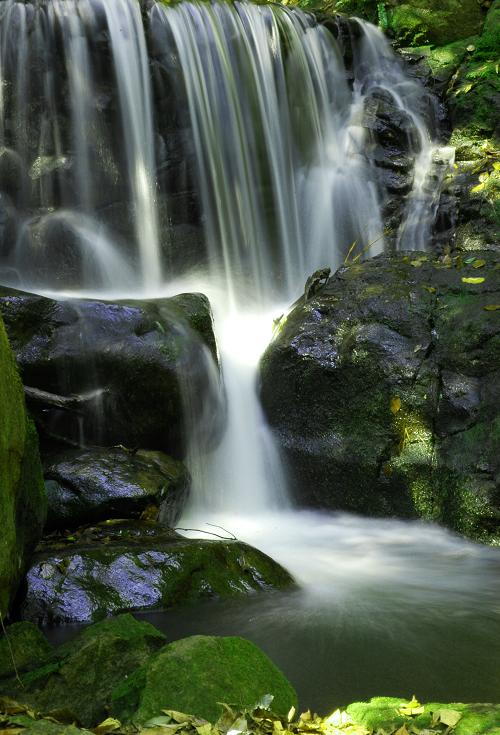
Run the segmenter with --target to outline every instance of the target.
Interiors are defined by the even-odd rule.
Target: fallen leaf
[[[292,706],[289,711],[287,717],[288,722],[291,722],[295,716],[296,710],[294,706]]]
[[[486,265],[486,261],[481,259],[477,259],[472,263],[472,267],[475,269],[481,268],[485,266]]]
[[[398,396],[391,398],[390,405],[390,409],[393,414],[396,414],[401,408],[401,400]]]
[[[107,718],[91,731],[96,735],[106,735],[106,734],[120,729],[121,725],[120,721],[116,719],[112,718]]]
[[[473,284],[475,285],[483,283],[486,279],[483,277],[462,277],[462,282],[468,284]]]
[[[399,710],[399,714],[407,716],[413,716],[424,713],[424,708],[416,698],[413,694],[412,700],[407,704],[402,704]]]
[[[464,260],[464,263],[467,264],[473,263],[476,259],[476,256],[471,256],[473,257],[469,257]]]
[[[485,182],[483,182],[479,184],[478,185],[471,188],[471,193],[478,193],[484,190],[485,186]]]
[[[433,713],[433,724],[442,724],[448,727],[455,727],[462,717],[461,713],[455,710],[449,709],[442,709]]]
[[[488,304],[490,305],[483,306],[484,310],[493,312],[494,311],[500,310],[500,304]]]

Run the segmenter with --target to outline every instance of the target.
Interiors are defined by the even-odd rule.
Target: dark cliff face
[[[297,306],[283,321],[261,362],[261,394],[264,408],[291,469],[290,473],[296,498],[302,505],[347,510],[372,515],[389,515],[436,520],[469,536],[486,541],[498,541],[500,513],[498,484],[500,440],[499,389],[500,326],[499,322],[500,286],[499,259],[490,253],[433,260],[429,255],[415,253],[390,257],[384,256],[342,268],[312,300]]]

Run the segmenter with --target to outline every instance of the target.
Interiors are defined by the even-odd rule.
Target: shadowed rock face
[[[32,421],[27,416],[22,386],[1,317],[0,319],[0,614],[6,617],[31,553],[41,535],[46,515],[46,505],[36,431]]]
[[[262,360],[262,400],[269,419],[291,467],[292,483],[297,500],[303,505],[347,510],[378,516],[421,517],[439,521],[473,538],[489,541],[499,539],[500,499],[498,490],[500,446],[499,388],[500,328],[500,272],[497,258],[492,252],[432,261],[426,253],[379,258],[340,269],[321,292],[295,308],[282,324]]]
[[[294,583],[289,574],[278,564],[261,552],[241,542],[185,539],[173,531],[152,522],[138,522],[114,521],[81,531],[69,542],[49,538],[34,560],[27,575],[25,600],[22,609],[23,618],[43,624],[55,624],[93,621],[125,610],[158,609],[205,599],[236,597],[254,593],[258,591],[290,587]]]
[[[119,447],[70,450],[47,458],[45,464],[45,483],[48,499],[48,529],[59,528],[68,529],[113,518],[137,518],[147,509],[154,505],[164,522],[172,526],[177,520],[186,499],[190,475],[181,463],[160,452],[142,450],[131,451]]]
[[[207,298],[200,294],[185,294],[169,299],[124,303],[68,300],[58,301],[40,296],[6,290],[0,300],[0,306],[21,373],[31,410],[42,433],[48,438],[75,445],[86,443],[101,445],[122,444],[132,448],[160,449],[181,457],[185,449],[185,426],[183,418],[187,402],[200,432],[209,440],[216,442],[224,422],[224,416],[214,362],[217,358],[210,307]]]

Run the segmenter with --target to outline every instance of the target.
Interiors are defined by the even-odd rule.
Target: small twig
[[[210,523],[205,524],[212,527],[218,528],[226,532],[232,540],[237,540],[237,537],[230,531],[222,526]]]
[[[206,524],[218,528],[220,528],[230,535],[229,537],[220,535],[213,532],[202,529],[194,528],[174,527],[173,531],[188,531],[207,534],[212,535],[218,538],[225,540],[237,540],[236,536],[222,527],[214,524]]]
[[[15,678],[23,689],[25,688],[23,683],[19,675],[15,660],[13,651],[10,640],[5,627],[2,613],[0,611],[0,624],[7,643],[11,659],[15,674]]]

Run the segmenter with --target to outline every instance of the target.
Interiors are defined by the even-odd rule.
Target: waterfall
[[[51,287],[86,286],[96,290],[127,288],[121,277],[125,271],[137,271],[135,286],[147,291],[157,286],[161,279],[155,191],[155,168],[154,131],[149,62],[139,3],[132,0],[97,1],[89,0],[54,0],[30,3],[5,0],[0,11],[0,174],[7,187],[3,186],[3,207],[16,210],[9,240],[0,243],[2,280],[38,288]],[[124,220],[128,228],[125,235],[108,228],[109,212],[120,202],[122,210],[114,213],[115,220]],[[110,274],[108,254],[118,250],[123,265]],[[12,172],[19,178],[19,191],[11,184]],[[78,218],[83,224],[73,226]]]
[[[328,29],[311,14],[270,4],[185,2],[170,5],[132,0],[4,0],[0,9],[0,277],[3,282],[34,289],[71,290],[91,294],[158,295],[190,287],[206,292],[214,306],[228,406],[228,430],[218,450],[208,456],[194,429],[188,460],[193,477],[193,501],[187,513],[204,521],[223,512],[257,519],[270,511],[287,508],[286,475],[257,399],[255,385],[258,359],[272,333],[272,323],[301,292],[306,276],[321,266],[339,267],[348,253],[375,255],[392,243],[403,248],[428,247],[440,191],[436,165],[436,137],[432,97],[406,73],[380,31],[362,21],[331,21]],[[385,209],[389,196],[377,165],[380,145],[369,119],[381,104],[403,121],[409,182],[398,233],[385,230]],[[215,370],[212,379],[214,394],[220,389]]]

